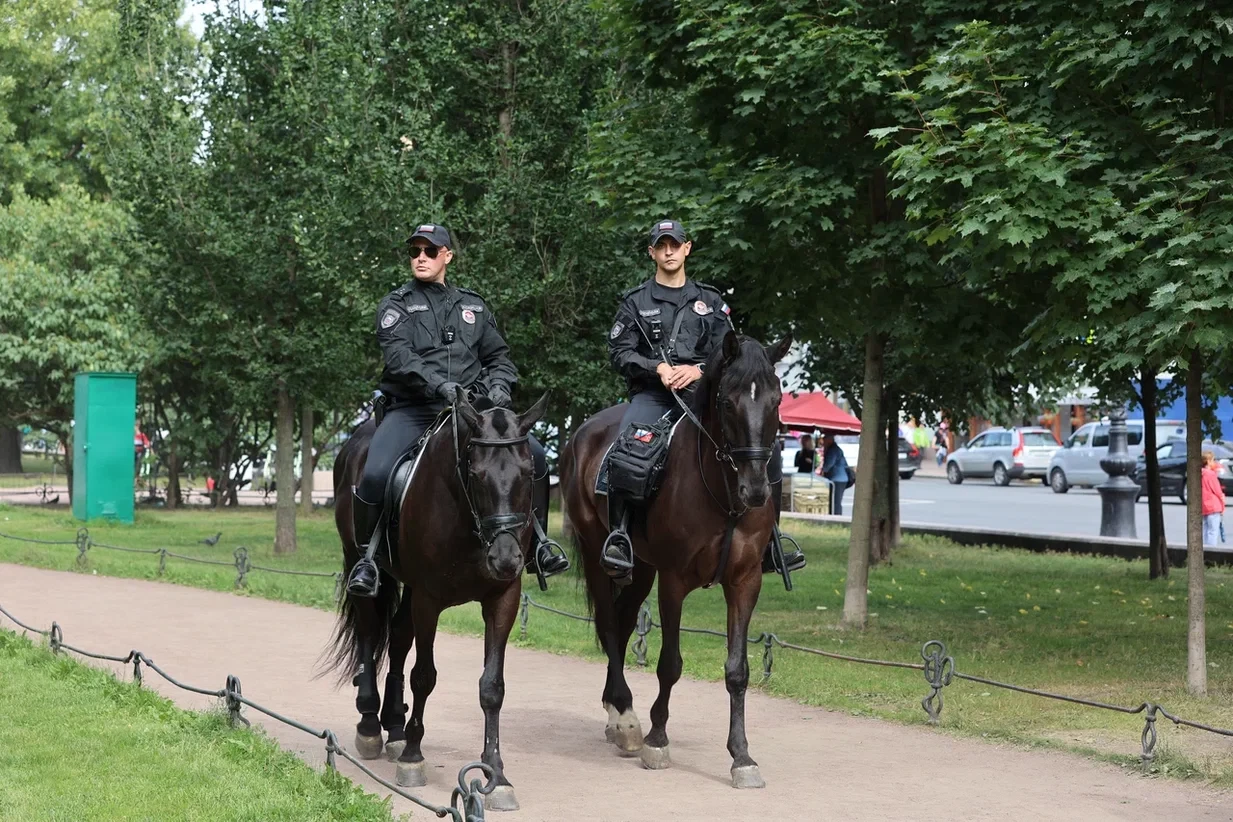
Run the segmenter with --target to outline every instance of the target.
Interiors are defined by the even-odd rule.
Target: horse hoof
[[[381,755],[383,746],[383,739],[380,733],[374,736],[367,736],[357,732],[355,739],[355,746],[357,754],[361,759],[368,760],[376,759]]]
[[[398,762],[396,770],[396,784],[400,787],[423,787],[427,785],[426,766],[424,761],[414,763]]]
[[[385,746],[385,756],[387,760],[393,762],[397,761],[405,749],[406,744],[405,740],[388,741]]]
[[[731,777],[732,787],[739,789],[756,789],[765,788],[766,784],[757,765],[750,765],[746,766],[734,767],[731,770]]]
[[[512,787],[508,785],[499,785],[489,794],[484,797],[484,806],[486,810],[495,811],[518,811],[520,807]]]
[[[671,760],[668,746],[660,747],[656,747],[645,744],[641,751],[641,760],[644,768],[651,770],[657,770],[666,769],[671,766]]]
[[[644,740],[640,722],[632,707],[620,714],[611,705],[605,705],[609,718],[605,730],[605,740],[616,745],[620,754],[624,756],[631,756],[636,754],[643,748]]]

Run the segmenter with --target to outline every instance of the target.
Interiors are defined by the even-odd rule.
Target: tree
[[[754,335],[790,329],[795,338],[858,352],[859,378],[846,366],[820,363],[816,376],[831,383],[842,377],[862,407],[864,426],[858,476],[873,477],[886,453],[880,408],[926,406],[939,382],[914,376],[912,366],[942,354],[970,362],[972,371],[1001,374],[1012,360],[990,344],[988,328],[972,322],[941,326],[960,307],[974,305],[974,317],[986,316],[987,302],[1004,310],[994,332],[1015,338],[1032,313],[941,262],[906,219],[907,200],[894,196],[888,183],[891,149],[870,138],[916,116],[911,101],[900,96],[893,72],[915,66],[949,37],[951,22],[967,3],[896,4],[791,2],[768,4],[702,1],[667,4],[613,1],[609,25],[619,37],[627,62],[615,85],[606,120],[594,130],[591,169],[600,203],[613,204],[628,224],[671,210],[693,225],[702,257],[711,258],[697,272],[733,292],[734,316]],[[888,475],[885,483],[857,482],[850,541],[845,623],[861,627],[866,621],[865,583],[870,556],[885,556],[895,534],[891,504],[895,483]],[[985,402],[990,380],[977,381],[955,406]],[[642,172],[647,157],[654,157],[657,177],[651,185]],[[941,329],[945,344],[931,350],[933,329]],[[890,373],[906,374],[906,382],[887,385]],[[896,351],[924,357],[896,361]]]
[[[1037,278],[1067,297],[1035,321],[1037,339],[1074,339],[1076,329],[1117,336],[1105,360],[1091,366],[1109,372],[1171,362],[1188,364],[1188,437],[1197,444],[1202,363],[1228,344],[1233,323],[1233,268],[1226,253],[1233,238],[1233,202],[1220,195],[1233,181],[1226,96],[1233,39],[1222,35],[1231,25],[1215,3],[1147,4],[1111,0],[1084,5],[1048,1],[1010,6],[990,3],[974,12],[984,20],[962,27],[954,45],[912,74],[917,84],[901,95],[921,106],[923,120],[894,154],[900,193],[913,203],[911,214],[927,225],[927,238],[948,248],[946,258],[968,262],[970,272],[999,271]],[[1192,522],[1187,534],[1190,575],[1189,689],[1205,692],[1205,670],[1199,665],[1204,643],[1202,544]],[[1190,475],[1197,478],[1198,448],[1190,448]]]

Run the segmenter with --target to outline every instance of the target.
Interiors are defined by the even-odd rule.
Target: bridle
[[[713,500],[732,518],[738,518],[748,511],[748,505],[738,510],[733,505],[734,496],[729,471],[722,470],[725,465],[735,474],[738,462],[769,461],[773,455],[773,447],[761,446],[733,446],[726,440],[725,411],[721,376],[716,382],[715,400],[721,443],[717,441],[674,389],[671,393],[686,416],[714,448],[715,458],[720,464],[725,487],[726,502],[721,501],[710,487],[702,464],[703,446],[702,437],[698,439],[697,457],[699,470],[704,486]]]
[[[465,452],[460,449],[457,408],[452,408],[451,412],[457,476],[474,523],[473,533],[487,552],[500,534],[508,534],[518,540],[529,522],[530,512],[493,514],[481,517],[475,507],[471,491],[471,482],[474,476],[470,470],[472,449],[477,446],[494,448],[513,447],[529,442],[529,434],[505,439],[490,439],[473,437],[467,441]]]

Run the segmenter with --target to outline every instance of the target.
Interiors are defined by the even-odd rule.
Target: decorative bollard
[[[635,628],[636,636],[633,643],[632,649],[635,655],[636,664],[641,667],[646,667],[648,663],[647,656],[647,636],[653,626],[650,608],[644,602],[639,611]]]
[[[241,714],[242,704],[238,697],[242,695],[241,681],[235,675],[228,675],[225,684],[225,704],[229,715],[230,725],[237,728],[240,722],[247,726],[252,724]]]
[[[1154,760],[1157,737],[1156,725],[1158,706],[1154,703],[1148,703],[1145,716],[1145,725],[1141,737],[1142,748],[1141,757],[1141,765],[1145,769],[1149,768]]]
[[[520,624],[520,640],[526,640],[528,635],[527,630],[528,626],[530,602],[529,594],[524,593],[521,595],[520,614],[519,618]]]
[[[83,527],[78,530],[76,538],[76,546],[78,551],[77,564],[84,567],[87,561],[87,553],[91,546],[91,540],[87,528]]]
[[[247,584],[247,575],[251,569],[249,561],[247,549],[241,545],[233,553],[237,575],[235,586],[237,588],[244,588]]]
[[[1096,487],[1102,498],[1100,536],[1136,539],[1135,508],[1140,486],[1128,476],[1135,468],[1136,460],[1129,455],[1127,448],[1126,410],[1118,408],[1110,412],[1109,445],[1107,455],[1100,460],[1101,468],[1111,477],[1108,481]]]

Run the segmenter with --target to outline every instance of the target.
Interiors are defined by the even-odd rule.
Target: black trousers
[[[386,412],[374,435],[357,492],[368,503],[383,504],[386,484],[393,466],[403,454],[407,452],[444,410],[441,404],[398,406]],[[529,439],[533,460],[532,502],[541,525],[546,531],[549,500],[548,471],[544,448],[532,435]]]

